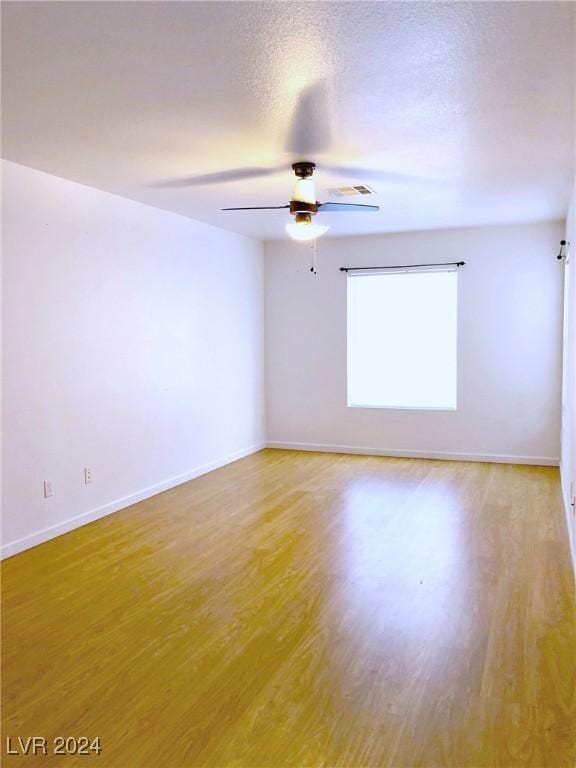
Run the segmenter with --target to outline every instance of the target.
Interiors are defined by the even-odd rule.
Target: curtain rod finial
[[[563,239],[560,242],[560,249],[556,259],[560,260],[566,257],[567,253],[563,253],[563,250],[566,245],[570,245],[570,243]]]

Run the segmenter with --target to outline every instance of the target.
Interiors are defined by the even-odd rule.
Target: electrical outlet
[[[84,470],[84,480],[85,484],[90,484],[92,481],[92,471],[90,467],[85,467]]]
[[[48,498],[53,496],[53,492],[52,483],[51,481],[45,480],[43,484],[43,486],[44,498]]]

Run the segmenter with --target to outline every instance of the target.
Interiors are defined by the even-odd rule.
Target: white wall
[[[576,510],[573,505],[576,497],[576,257],[576,184],[568,212],[564,239],[570,244],[565,250],[568,255],[565,261],[564,314],[563,380],[562,399],[561,460],[561,475],[573,561],[576,569]]]
[[[257,241],[10,163],[3,163],[4,338],[3,471],[3,554],[10,554],[252,450],[264,441],[262,247]],[[43,480],[52,480],[54,497],[43,499]],[[92,467],[93,484],[84,485],[83,467]]]
[[[563,269],[555,257],[563,228],[559,222],[318,240],[318,276],[309,274],[310,247],[285,240],[265,244],[267,400],[267,435],[269,444],[306,447],[354,448],[393,454],[484,457],[503,460],[556,463],[559,456]],[[463,260],[467,263],[459,272],[459,406],[457,412],[346,408],[346,278],[339,266],[372,266],[456,261]]]

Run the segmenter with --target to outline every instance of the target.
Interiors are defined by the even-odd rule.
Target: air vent
[[[362,195],[371,195],[375,193],[373,189],[369,186],[360,184],[361,185],[345,186],[335,188],[331,188],[327,190],[331,196],[342,197],[346,197]]]

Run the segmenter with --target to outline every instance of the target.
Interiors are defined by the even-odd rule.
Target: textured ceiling
[[[574,163],[574,6],[573,2],[302,2],[3,2],[3,155],[6,159],[263,239],[283,236],[287,212],[221,213],[223,206],[284,204],[293,189],[290,163],[297,158],[317,161],[317,197],[330,200],[327,189],[342,184],[367,183],[376,189],[377,197],[350,201],[380,203],[380,214],[319,214],[318,223],[331,223],[333,235],[472,225],[563,217],[567,205]],[[285,167],[285,171],[246,180],[172,188],[160,182],[244,167],[252,168]],[[371,173],[326,171],[327,164],[366,168]]]

